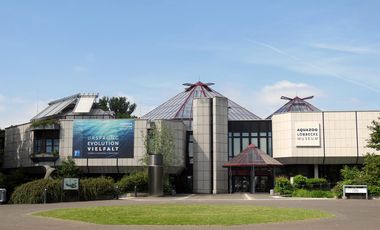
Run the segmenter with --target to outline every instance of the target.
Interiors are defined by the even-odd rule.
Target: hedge
[[[280,193],[282,195],[288,195],[292,194],[293,190],[293,189],[292,185],[291,185],[289,180],[285,177],[280,176],[275,179],[275,187],[274,189],[276,193]]]
[[[12,194],[10,199],[10,203],[17,204],[28,204],[43,203],[43,192],[46,187],[47,190],[47,201],[52,202],[59,202],[62,191],[62,181],[57,179],[54,180],[50,179],[41,179],[30,182],[18,186]]]
[[[92,200],[103,199],[108,198],[115,195],[115,188],[113,179],[108,177],[96,177],[98,178],[93,178],[81,179],[79,185],[80,183],[80,200],[87,201]]]
[[[133,174],[124,176],[121,180],[117,182],[117,185],[121,193],[132,192],[134,191],[134,188],[136,185],[138,193],[139,192],[147,192],[148,190],[148,176],[147,172],[138,172]]]
[[[296,189],[292,194],[293,197],[301,197],[318,198],[332,198],[334,197],[334,193],[330,191],[320,190],[312,190],[300,189]]]
[[[296,175],[293,179],[293,186],[296,188],[305,188],[307,184],[308,178],[304,176],[300,175]]]
[[[62,191],[62,179],[40,179],[34,181],[23,184],[17,187],[12,194],[10,199],[10,203],[17,204],[28,204],[43,203],[43,192],[46,187],[47,190],[47,202],[51,203],[55,202],[66,201],[71,201],[77,199],[77,195],[76,191]],[[79,183],[80,185],[80,199],[85,201],[98,199],[111,198],[115,194],[114,183],[112,178],[101,177],[95,178],[81,179]]]

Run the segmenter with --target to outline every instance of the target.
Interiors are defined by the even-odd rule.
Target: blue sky
[[[280,100],[280,96],[315,96],[311,103],[323,110],[359,110],[380,109],[380,22],[380,1],[176,1],[0,1],[0,128],[27,121],[45,106],[49,101],[80,92],[97,92],[101,95],[114,96],[127,96],[139,105],[135,113],[140,116],[183,90],[182,83],[201,81],[215,83],[214,89],[264,118],[285,102]]]

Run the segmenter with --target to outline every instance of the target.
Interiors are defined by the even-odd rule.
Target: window
[[[251,144],[255,144],[253,145],[258,146],[258,138],[256,137],[251,137]]]
[[[59,139],[54,139],[53,144],[53,152],[59,152]]]
[[[228,139],[228,154],[229,158],[233,156],[232,145],[232,139],[230,136]]]
[[[272,156],[272,139],[270,138],[268,138],[268,153],[267,154],[271,156]]]
[[[241,151],[240,142],[240,137],[236,137],[232,140],[234,141],[233,146],[234,144],[234,149],[233,156],[234,156],[238,155]]]
[[[52,153],[53,145],[53,140],[51,139],[47,139],[46,142],[46,153]]]
[[[248,147],[249,143],[249,138],[242,138],[242,148],[244,149]]]
[[[35,140],[34,141],[34,153],[40,153],[41,151],[41,140],[37,139]]]
[[[260,139],[260,149],[266,153],[267,153],[267,138],[263,137],[261,138]]]

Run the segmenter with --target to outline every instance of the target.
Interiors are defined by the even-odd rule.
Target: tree
[[[155,126],[150,130],[149,130],[148,134],[145,138],[144,144],[145,146],[145,155],[143,159],[143,163],[147,165],[149,154],[163,154],[163,162],[164,170],[171,166],[178,166],[178,158],[175,153],[174,137],[170,129],[162,122],[159,128]]]
[[[370,134],[370,138],[368,141],[367,147],[372,148],[378,151],[380,150],[380,122],[378,121],[372,121],[372,126],[367,127],[373,132]]]
[[[380,186],[380,156],[373,153],[372,154],[368,153],[364,160],[364,176],[369,184],[374,185]],[[367,127],[372,131],[370,134],[370,140],[369,138],[368,143],[367,147],[380,151],[380,122],[378,121],[372,121],[372,126]]]
[[[70,157],[68,157],[67,160],[64,161],[63,160],[61,165],[57,167],[57,175],[62,178],[67,177],[78,177],[80,173],[80,171],[79,167],[77,167],[74,160]]]
[[[101,99],[100,97],[98,104],[99,108],[105,111],[109,111],[109,105],[108,107],[109,99],[109,98],[105,96],[104,95]]]
[[[137,106],[136,105],[135,103],[132,103],[128,101],[126,97],[111,97],[113,98],[106,97],[102,97],[99,101],[98,103],[99,107],[105,111],[111,111],[115,112],[116,119],[117,118],[128,118],[135,117],[131,115],[135,110]]]

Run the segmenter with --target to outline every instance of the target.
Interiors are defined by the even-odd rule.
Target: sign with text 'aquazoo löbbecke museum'
[[[131,119],[117,119],[113,120],[74,120],[73,125],[73,158],[133,158],[134,146],[134,131],[135,121]]]
[[[320,145],[320,124],[317,122],[297,122],[295,125],[295,135],[296,133],[295,140],[296,146],[313,147],[319,147]]]

